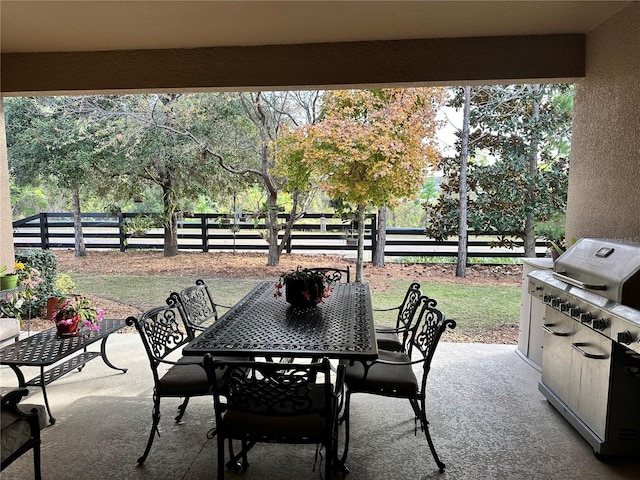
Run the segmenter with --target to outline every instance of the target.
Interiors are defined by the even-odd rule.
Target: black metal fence
[[[212,213],[193,215],[178,222],[178,246],[179,250],[218,251],[267,251],[265,219]],[[136,249],[162,249],[164,244],[164,232],[154,215],[126,213],[122,214],[86,213],[82,215],[83,238],[87,249],[117,249],[121,251]],[[291,237],[284,250],[289,253],[344,253],[356,249],[355,234],[356,222],[342,216],[324,213],[307,214],[295,223]],[[15,248],[74,249],[73,217],[71,213],[43,213],[12,222]],[[437,241],[427,237],[424,230],[419,228],[386,228],[385,257],[415,257],[456,256],[458,244],[456,237],[445,241]],[[523,246],[521,241],[514,241],[513,248],[495,247],[496,236],[471,232],[468,247],[468,257],[523,257]],[[365,250],[374,251],[377,235],[375,214],[367,215],[365,229]],[[543,256],[545,252],[545,242],[537,242],[537,256]],[[283,214],[279,216],[283,224],[289,218]]]

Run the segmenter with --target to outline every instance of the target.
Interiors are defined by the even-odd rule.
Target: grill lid
[[[588,238],[582,238],[558,258],[554,265],[554,277],[558,279],[587,290],[595,291],[606,298],[634,308],[640,308],[640,243],[634,243],[615,240]]]

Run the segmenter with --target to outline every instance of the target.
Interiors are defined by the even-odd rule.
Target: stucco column
[[[640,2],[634,2],[588,35],[586,46],[586,77],[576,84],[574,118],[570,164],[566,233],[568,242],[587,236],[619,239],[640,242]]]
[[[13,268],[14,258],[13,236],[9,184],[8,161],[4,111],[3,98],[0,96],[0,266],[6,265],[11,269]]]

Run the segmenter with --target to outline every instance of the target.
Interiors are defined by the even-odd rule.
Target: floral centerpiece
[[[294,306],[301,307],[309,307],[317,305],[330,296],[332,290],[328,283],[324,272],[316,270],[304,268],[298,266],[295,270],[291,270],[280,275],[278,282],[275,285],[276,290],[273,296],[278,297],[283,297],[282,288],[285,287],[285,298],[287,302]]]
[[[95,331],[99,330],[99,322],[104,318],[105,310],[96,308],[94,304],[87,298],[81,295],[71,295],[71,296],[59,298],[54,298],[55,301],[49,303],[48,316],[56,325],[61,336],[68,336],[75,335],[79,327],[83,326],[87,329]]]

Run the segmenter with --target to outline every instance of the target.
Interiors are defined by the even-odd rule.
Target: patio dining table
[[[375,334],[369,285],[361,283],[333,283],[331,295],[313,308],[300,308],[289,305],[284,298],[275,294],[274,281],[264,281],[259,284],[211,326],[182,349],[184,355],[201,356],[209,352],[215,356],[316,358],[345,359],[364,362],[375,360],[378,356]]]
[[[275,295],[274,281],[264,281],[259,284],[207,329],[183,348],[183,355],[201,356],[210,353],[214,356],[309,358],[316,359],[324,357],[369,363],[374,361],[378,355],[369,285],[361,283],[333,283],[331,295],[316,306],[309,308],[300,308],[289,305],[283,296]],[[336,456],[333,464],[344,473],[349,472],[344,459]]]

